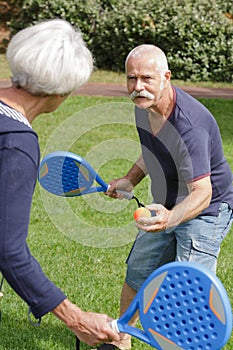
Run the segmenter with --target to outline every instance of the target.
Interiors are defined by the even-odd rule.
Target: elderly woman
[[[22,30],[15,35],[10,42],[7,51],[7,57],[12,75],[12,87],[0,89],[0,191],[1,195],[0,208],[0,270],[5,278],[14,290],[29,306],[30,310],[37,319],[50,312],[65,323],[78,338],[90,345],[94,345],[111,339],[118,340],[119,336],[109,326],[110,319],[107,315],[85,312],[69,301],[62,291],[47,278],[39,264],[31,254],[26,242],[28,230],[31,203],[37,176],[38,166],[40,158],[38,138],[31,126],[32,121],[40,114],[54,111],[69,95],[73,90],[79,87],[87,81],[92,72],[93,64],[92,56],[82,38],[80,31],[72,27],[68,22],[58,19],[54,19],[43,22]]]

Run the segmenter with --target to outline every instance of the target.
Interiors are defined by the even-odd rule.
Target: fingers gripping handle
[[[118,333],[120,333],[117,323],[117,319],[116,319],[112,321],[111,321],[110,325],[113,330],[114,331]]]
[[[125,191],[123,190],[116,190],[117,193],[121,194],[124,198],[129,200],[133,199],[134,195],[132,192]]]
[[[126,323],[127,324],[122,324],[120,320],[118,319],[116,319],[112,321],[111,320],[110,325],[114,332],[121,333],[119,332],[127,333],[139,339],[140,340],[145,342],[151,345],[150,339],[147,333],[144,331],[131,326]],[[118,322],[119,320],[119,324]]]
[[[134,198],[134,196],[133,192],[130,192],[122,190],[116,190],[117,193],[120,194],[126,199],[130,200]],[[108,185],[108,189],[107,190],[112,186],[110,185]]]

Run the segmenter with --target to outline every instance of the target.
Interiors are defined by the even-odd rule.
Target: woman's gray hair
[[[35,95],[47,95],[58,94],[65,95],[78,88],[88,80],[93,70],[93,60],[92,55],[82,37],[80,30],[71,26],[67,21],[59,19],[51,19],[19,31],[10,41],[7,51],[7,58],[12,75],[12,84],[16,87],[21,88]]]

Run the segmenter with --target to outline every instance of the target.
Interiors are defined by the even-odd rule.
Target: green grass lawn
[[[137,204],[126,200],[114,201],[101,194],[65,199],[45,193],[37,184],[32,207],[30,229],[28,242],[32,252],[39,261],[47,274],[67,295],[75,303],[85,310],[107,313],[113,317],[118,317],[120,293],[125,274],[125,261],[136,233],[133,221],[133,212]],[[133,120],[133,104],[126,98],[101,98],[74,96],[68,99],[55,113],[38,117],[32,125],[39,135],[42,156],[51,151],[62,149],[78,153],[87,158],[101,174],[106,181],[123,175],[140,153],[138,138]],[[4,297],[1,302],[2,320],[0,327],[0,350],[67,350],[74,349],[74,337],[61,322],[51,315],[44,316],[40,327],[34,327],[29,324],[27,318],[27,306],[11,289],[5,282],[3,288]],[[233,170],[233,100],[209,99],[200,100],[214,113],[221,129],[225,154]],[[233,305],[232,250],[233,238],[231,230],[222,246],[218,267],[218,275],[226,288]],[[150,203],[149,184],[146,179],[135,189],[135,193],[144,203]],[[133,350],[143,350],[152,348],[133,338]],[[224,349],[233,350],[233,341],[232,337]],[[83,344],[81,350],[92,348]]]

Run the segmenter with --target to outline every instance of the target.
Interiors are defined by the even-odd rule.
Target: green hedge
[[[10,24],[13,32],[39,20],[57,17],[66,19],[72,23],[79,26],[88,45],[94,55],[97,67],[101,69],[106,69],[116,71],[123,71],[125,59],[129,51],[137,45],[144,43],[154,43],[163,49],[167,55],[170,68],[175,79],[198,81],[214,81],[233,82],[233,19],[232,0],[150,0],[114,0],[110,1],[90,0],[26,0],[16,0],[21,9],[19,16],[11,19]]]

